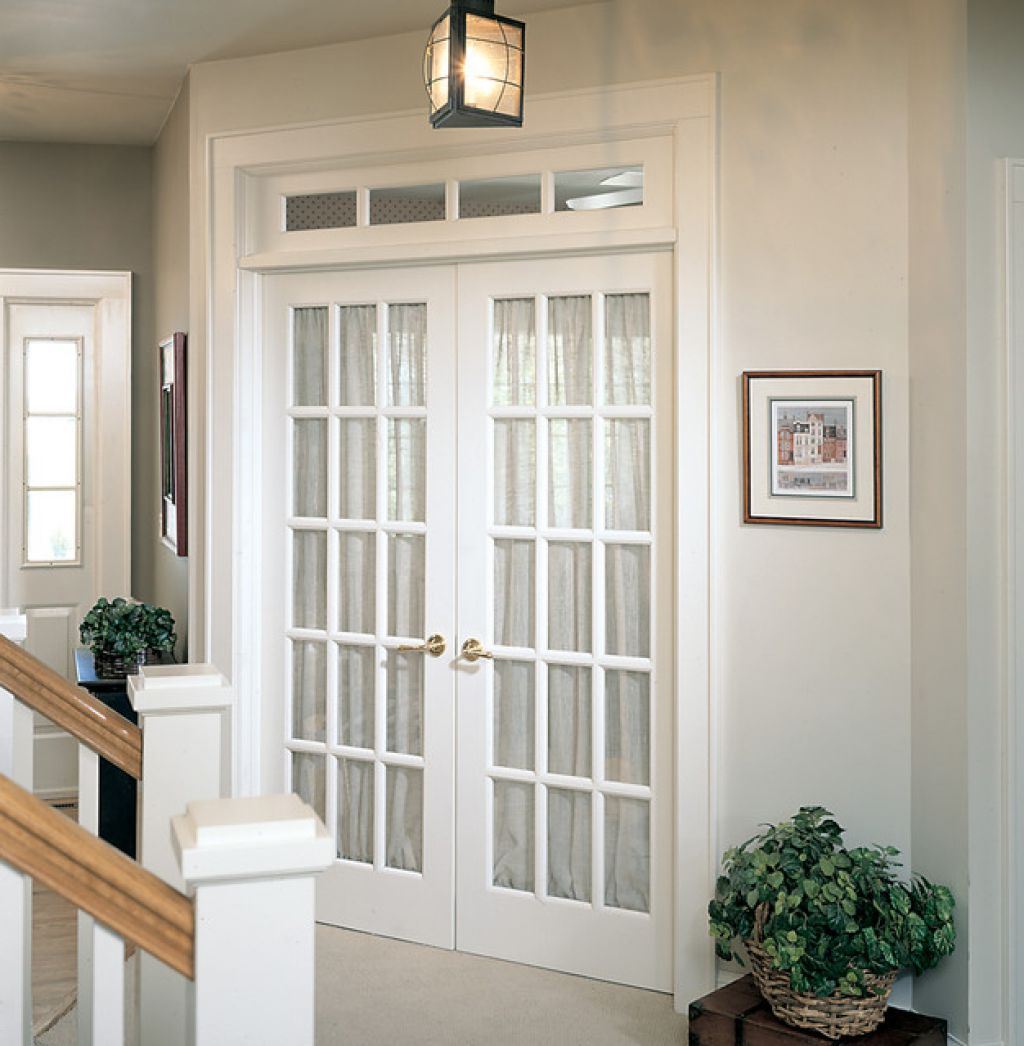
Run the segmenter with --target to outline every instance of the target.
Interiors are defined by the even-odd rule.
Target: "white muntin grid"
[[[422,642],[423,621],[417,635],[397,635],[389,618],[389,564],[394,540],[404,537],[420,538],[425,557],[426,521],[389,519],[389,442],[403,420],[424,419],[423,443],[425,449],[427,405],[391,406],[388,345],[390,308],[397,305],[427,306],[421,301],[390,300],[292,306],[290,310],[288,388],[284,438],[288,477],[289,513],[286,520],[285,557],[287,579],[286,688],[289,695],[285,729],[285,779],[294,787],[293,762],[304,754],[322,761],[324,774],[324,819],[340,845],[339,816],[340,761],[372,769],[373,810],[372,869],[400,876],[420,873],[386,866],[387,774],[404,769],[421,774],[420,803],[424,766],[422,705],[420,719],[419,755],[387,750],[387,676],[389,658],[408,657],[412,670],[422,672],[422,656],[396,654],[397,646]],[[341,404],[340,341],[340,310],[349,308],[375,308],[375,333],[372,346],[374,384],[368,405]],[[294,407],[295,312],[304,308],[325,308],[328,313],[326,404]],[[309,419],[322,419],[327,425],[327,513],[319,519],[294,515],[295,457],[294,424]],[[372,422],[374,433],[374,516],[360,519],[341,517],[342,423],[357,420]],[[345,648],[371,651],[373,668],[372,746],[341,744],[339,658]],[[372,630],[357,632],[342,630],[340,597],[342,541],[360,535],[372,535],[374,566]],[[294,737],[294,680],[293,657],[296,642],[317,642],[325,646],[326,672],[321,676],[325,689],[324,739]],[[325,619],[320,628],[295,626],[294,577],[296,535],[310,531],[325,534]],[[371,862],[340,857],[346,865],[369,869]],[[424,601],[422,592],[415,598],[421,607]]]
[[[549,399],[548,295],[535,295],[535,403],[527,406],[493,406],[493,306],[490,313],[491,366],[488,461],[495,463],[494,423],[511,418],[535,421],[536,486],[534,500],[535,526],[495,525],[495,468],[489,469],[487,571],[491,587],[486,635],[496,660],[487,682],[486,746],[488,867],[494,869],[494,792],[498,782],[516,782],[533,788],[534,896],[548,903],[605,909],[605,806],[608,798],[647,802],[649,831],[654,832],[656,799],[650,786],[616,781],[606,777],[605,673],[616,670],[648,673],[649,713],[648,782],[656,780],[654,739],[660,726],[651,651],[642,657],[607,652],[605,555],[608,546],[631,545],[649,548],[649,641],[653,644],[658,570],[653,531],[616,531],[606,528],[605,439],[609,426],[619,419],[648,419],[648,524],[653,529],[657,502],[654,469],[657,453],[654,419],[655,343],[651,323],[650,402],[642,405],[612,405],[605,402],[605,320],[607,293],[591,292],[591,405],[550,405]],[[557,528],[549,522],[549,476],[550,430],[552,419],[590,419],[592,447],[591,494],[592,528],[583,529]],[[590,668],[591,744],[590,777],[549,772],[548,679],[551,664]],[[554,542],[585,543],[591,546],[591,607],[591,639],[589,651],[551,650],[549,644],[548,548]],[[548,894],[548,801],[552,788],[589,794],[591,822],[591,877],[589,902]],[[495,676],[503,659],[534,664],[534,769],[497,766],[494,731]],[[495,541],[525,541],[534,545],[533,566],[532,646],[498,646],[495,633],[495,610],[498,593],[495,571]],[[651,287],[616,291],[615,294],[646,294],[653,319],[655,304]],[[615,908],[622,916],[650,918],[650,914]],[[525,892],[491,884],[490,889],[515,893]]]

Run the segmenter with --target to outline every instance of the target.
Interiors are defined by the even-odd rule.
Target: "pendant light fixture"
[[[522,126],[525,55],[525,23],[494,14],[494,0],[455,0],[434,24],[424,55],[424,80],[430,103],[430,121],[433,127]]]

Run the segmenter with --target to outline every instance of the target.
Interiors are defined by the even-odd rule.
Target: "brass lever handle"
[[[444,652],[446,648],[446,640],[441,634],[431,634],[423,643],[415,645],[401,645],[396,648],[401,652],[417,652],[426,653],[433,657],[440,657]]]
[[[481,658],[486,659],[493,659],[493,653],[484,649],[480,641],[474,638],[469,638],[462,645],[460,656],[470,663],[474,662]]]

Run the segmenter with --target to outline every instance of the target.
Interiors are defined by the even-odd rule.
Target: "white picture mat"
[[[750,456],[750,516],[756,518],[779,518],[872,521],[875,513],[874,436],[874,379],[870,376],[857,377],[808,377],[750,378],[748,389]],[[771,400],[799,400],[849,399],[854,401],[853,445],[854,451],[854,497],[836,499],[814,496],[772,495],[770,484],[774,449],[771,445],[772,427],[770,413]]]

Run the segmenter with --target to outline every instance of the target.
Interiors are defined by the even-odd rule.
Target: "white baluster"
[[[146,666],[128,680],[128,695],[143,732],[143,778],[140,783],[138,851],[140,864],[179,890],[184,888],[169,829],[171,817],[182,813],[190,801],[224,797],[230,788],[230,716],[235,694],[223,676],[211,665]],[[142,1046],[183,1046],[186,1038],[186,979],[148,954],[139,955],[138,994]]]
[[[123,939],[84,912],[78,911],[78,980],[77,1017],[79,1046],[124,1046],[124,980],[125,968]],[[79,824],[94,835],[98,835],[99,819],[99,756],[83,745],[79,745]]]
[[[185,881],[194,892],[196,908],[195,981],[189,984],[190,1046],[238,1046],[255,1043],[286,1043],[290,1046],[312,1046],[314,1039],[314,877],[333,861],[333,841],[312,810],[295,795],[190,802],[187,815],[173,818],[174,839]]]
[[[31,1043],[32,994],[31,989],[31,879],[0,861],[0,1043]],[[0,772],[27,790],[32,791],[33,720],[31,710],[19,702],[6,690],[0,689]],[[0,609],[0,634],[20,645],[24,644],[27,633],[27,617],[16,610]]]

